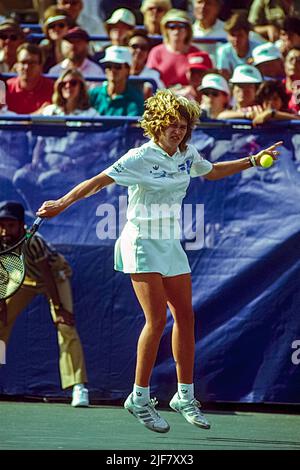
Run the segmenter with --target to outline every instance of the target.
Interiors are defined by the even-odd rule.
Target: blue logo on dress
[[[183,172],[190,174],[190,170],[192,165],[192,160],[186,160],[185,162],[178,165],[178,171],[182,173]]]

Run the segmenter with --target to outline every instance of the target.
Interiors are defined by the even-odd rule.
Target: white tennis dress
[[[167,277],[191,272],[187,257],[180,242],[180,226],[179,222],[181,206],[191,177],[208,174],[213,168],[212,164],[201,157],[194,146],[188,145],[186,150],[182,152],[178,149],[175,154],[171,157],[159,146],[152,140],[138,148],[132,149],[111,166],[103,172],[110,177],[118,184],[128,186],[128,193],[129,197],[127,213],[127,222],[115,245],[115,269],[127,273],[157,272]]]

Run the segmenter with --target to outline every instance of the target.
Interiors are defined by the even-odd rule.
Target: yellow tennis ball
[[[260,165],[264,168],[268,168],[272,166],[273,164],[273,158],[268,154],[263,154],[260,160]]]

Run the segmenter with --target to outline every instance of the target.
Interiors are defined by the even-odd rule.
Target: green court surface
[[[61,450],[104,450],[195,450],[300,450],[300,415],[245,412],[206,412],[212,426],[210,430],[203,430],[190,425],[177,413],[170,411],[162,411],[163,415],[168,421],[172,429],[166,434],[160,434],[152,432],[140,425],[134,417],[121,407],[113,406],[92,406],[87,409],[74,409],[70,405],[64,404],[10,402],[0,401],[0,450],[15,450]]]

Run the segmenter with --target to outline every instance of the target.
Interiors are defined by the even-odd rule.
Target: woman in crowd
[[[44,58],[43,73],[48,73],[49,69],[63,60],[64,58],[61,47],[63,38],[71,25],[72,20],[65,11],[54,6],[50,6],[46,11],[44,17],[43,28],[46,38],[41,41],[40,46],[42,50]]]
[[[188,61],[187,54],[200,50],[191,44],[192,38],[192,25],[189,17],[187,13],[183,11],[175,9],[171,9],[163,17],[161,24],[163,39],[163,44],[153,47],[150,52],[148,57],[147,66],[160,72],[161,79],[167,88],[176,84],[187,85],[186,71],[188,66]]]

